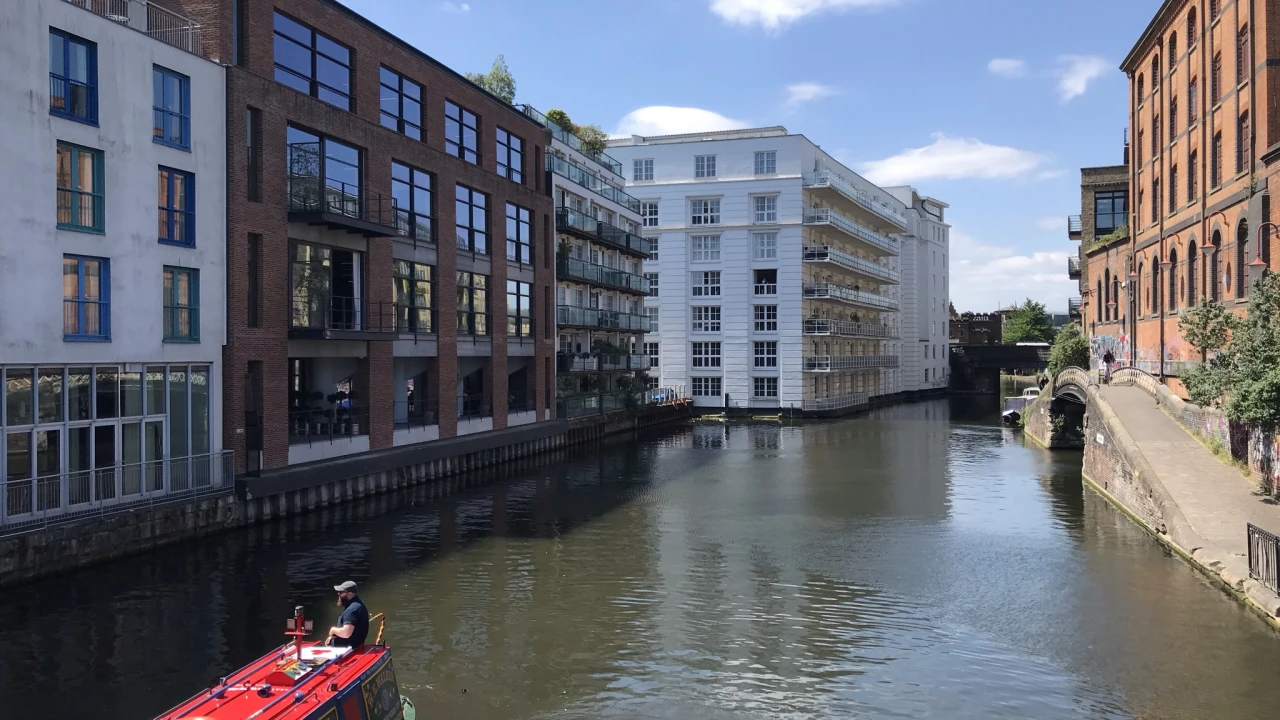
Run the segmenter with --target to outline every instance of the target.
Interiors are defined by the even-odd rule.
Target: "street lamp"
[[[1278,227],[1275,223],[1267,222],[1262,224],[1258,227],[1255,250],[1255,259],[1249,263],[1249,266],[1255,268],[1264,268],[1268,267],[1268,263],[1260,258],[1260,254],[1262,239],[1262,231],[1268,227],[1274,228]]]

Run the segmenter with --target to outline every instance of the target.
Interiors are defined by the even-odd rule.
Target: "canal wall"
[[[1020,416],[1022,420],[1024,434],[1046,449],[1082,449],[1084,445],[1083,423],[1085,407],[1066,399],[1054,399],[1051,393],[1045,392],[1024,408]]]
[[[459,489],[459,477],[472,471],[503,465],[599,440],[612,435],[682,422],[690,418],[690,405],[652,407],[636,414],[622,411],[604,415],[526,425],[268,471],[258,476],[238,478],[234,492],[84,520],[0,539],[0,586],[10,585],[253,524],[298,515],[412,487],[426,487],[433,497]]]

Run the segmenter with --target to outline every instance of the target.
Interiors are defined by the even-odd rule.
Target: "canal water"
[[[304,604],[323,627],[337,616],[332,585],[352,577],[372,610],[385,613],[401,686],[425,718],[1161,718],[1275,718],[1280,638],[1081,484],[1079,454],[1038,450],[998,423],[997,401],[956,398],[896,406],[853,419],[793,425],[705,425],[594,447],[504,470],[443,500],[411,492],[203,540],[6,591],[0,610],[0,697],[7,717],[148,719],[278,643],[294,604]]]

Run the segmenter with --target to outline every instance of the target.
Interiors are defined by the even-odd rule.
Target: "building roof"
[[[607,145],[611,147],[641,145],[655,143],[667,143],[686,142],[700,140],[721,140],[787,136],[791,134],[782,126],[769,126],[767,127],[677,134],[650,136],[633,135],[629,137],[610,139]]]
[[[1165,0],[1120,66],[1121,70],[1128,73],[1136,69],[1135,65],[1143,51],[1158,28],[1162,27],[1166,20],[1185,4],[1187,0]]]

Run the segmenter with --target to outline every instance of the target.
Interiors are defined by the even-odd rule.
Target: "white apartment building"
[[[643,300],[649,293],[649,283],[640,270],[650,251],[648,240],[641,236],[640,202],[626,192],[622,164],[604,152],[592,152],[580,138],[526,104],[524,111],[547,127],[553,136],[546,155],[546,167],[551,179],[557,239],[557,397],[561,417],[598,412],[600,403],[610,399],[601,396],[618,389],[619,378],[650,369],[650,357],[642,352],[641,340],[650,327]]]
[[[225,339],[226,155],[225,70],[181,46],[200,50],[190,23],[153,5],[127,0],[88,3],[59,0],[27,0],[0,4],[0,124],[6,137],[0,151],[5,193],[0,198],[0,307],[0,460],[0,528],[193,493],[224,484],[233,467],[221,452],[221,362]]]
[[[832,413],[866,404],[870,397],[895,393],[900,390],[899,234],[909,231],[905,203],[848,169],[802,135],[771,128],[614,140],[609,148],[628,173],[628,192],[640,200],[644,234],[657,244],[644,268],[656,290],[645,302],[655,328],[645,339],[647,352],[659,358],[660,383],[683,387],[702,407],[765,408]]]
[[[949,374],[948,340],[949,334],[949,226],[945,221],[945,211],[949,205],[936,199],[922,195],[912,186],[885,188],[907,206],[908,231],[901,235],[901,256],[902,380],[901,390],[910,393],[935,391],[947,387]]]

